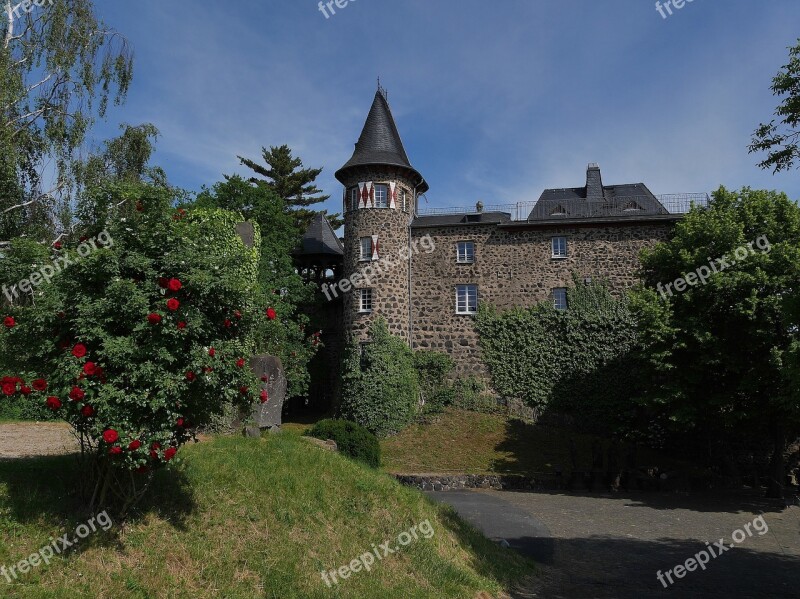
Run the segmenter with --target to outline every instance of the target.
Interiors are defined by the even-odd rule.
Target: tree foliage
[[[404,341],[392,335],[383,319],[377,319],[370,328],[370,342],[362,344],[351,341],[346,348],[342,369],[342,388],[341,416],[362,425],[377,436],[386,436],[399,432],[409,425],[417,414],[419,401],[419,385],[411,350]]]
[[[760,125],[754,132],[752,142],[749,148],[750,153],[759,152],[768,152],[767,158],[759,163],[759,167],[777,172],[791,170],[800,157],[800,38],[796,46],[789,48],[789,63],[783,66],[781,71],[774,77],[771,89],[774,95],[783,98],[775,112],[778,122],[774,119],[768,123]]]
[[[132,76],[132,55],[124,38],[97,18],[92,0],[61,0],[17,11],[10,0],[5,0],[0,26],[0,169],[0,240],[7,240],[24,233],[42,239],[62,222],[74,179],[73,162],[75,150],[81,146],[95,119],[104,116],[109,102],[120,103],[125,99]]]
[[[275,193],[285,203],[286,209],[290,211],[300,234],[305,231],[316,212],[307,208],[325,201],[331,196],[323,195],[314,182],[321,172],[322,168],[314,169],[304,168],[302,160],[292,155],[292,150],[286,145],[262,148],[262,157],[264,164],[239,156],[241,163],[255,172],[259,176],[249,179],[254,183],[265,187]],[[344,224],[338,214],[328,216],[335,231]]]

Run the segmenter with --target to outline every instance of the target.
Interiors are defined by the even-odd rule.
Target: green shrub
[[[317,423],[307,432],[308,436],[323,440],[331,439],[335,441],[340,452],[352,458],[375,468],[380,467],[380,445],[376,436],[371,433],[365,428],[354,422],[343,420],[326,419]]]
[[[404,341],[390,334],[385,321],[379,317],[371,327],[369,343],[359,344],[352,342],[347,345],[343,362],[341,388],[342,397],[340,410],[342,418],[356,422],[378,436],[385,436],[399,432],[411,423],[418,413],[419,395],[419,386],[412,353]]]
[[[494,397],[487,392],[486,384],[479,378],[472,376],[465,379],[459,379],[454,383],[452,393],[454,405],[459,408],[470,411],[484,413],[495,413],[499,411],[497,403]]]
[[[455,365],[449,355],[442,353],[430,351],[415,351],[413,356],[420,386],[420,391],[424,404],[422,409],[425,414],[434,414],[442,412],[446,407],[454,403],[455,395],[454,388],[447,378]]]

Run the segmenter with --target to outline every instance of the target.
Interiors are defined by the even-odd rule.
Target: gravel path
[[[79,451],[80,447],[77,440],[72,434],[69,425],[65,423],[16,423],[14,424],[0,424],[0,459],[5,459],[64,454]]]
[[[527,591],[515,593],[515,597],[569,598],[712,597],[720,596],[745,599],[767,597],[781,598],[800,597],[800,508],[741,495],[697,495],[632,494],[611,496],[483,491],[430,493],[435,499],[449,503],[492,539],[505,538],[511,546],[532,556],[542,563],[542,575]],[[732,548],[709,560],[705,570],[695,569],[679,578],[672,572],[673,585],[665,578],[668,589],[657,579],[657,573],[670,571],[719,539]],[[762,513],[769,530],[760,536],[752,520]],[[733,534],[740,529],[745,536],[738,544]],[[749,537],[743,529],[748,523],[753,534]]]

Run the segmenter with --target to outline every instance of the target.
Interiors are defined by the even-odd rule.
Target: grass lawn
[[[223,597],[227,599],[276,598],[471,598],[483,590],[495,595],[532,571],[531,563],[483,538],[448,509],[435,504],[416,491],[405,488],[386,475],[309,444],[291,432],[254,440],[237,437],[218,438],[181,450],[182,463],[160,473],[153,491],[138,513],[122,526],[116,525],[107,533],[97,532],[79,543],[77,551],[31,570],[10,585],[0,576],[0,596],[6,598],[170,598]],[[87,520],[78,511],[74,495],[74,457],[61,456],[0,462],[0,565],[13,565]],[[339,568],[387,540],[395,543],[398,535],[427,520],[435,531],[430,540],[422,537],[372,565],[372,571],[355,573],[328,589],[319,572]]]
[[[501,415],[490,415],[454,409],[449,409],[430,423],[413,425],[395,436],[382,441],[382,465],[386,471],[396,473],[466,473],[470,474],[501,473],[527,474],[553,472],[555,466],[560,465],[565,473],[571,471],[570,439],[574,440],[579,467],[589,470],[592,462],[591,455],[592,437],[557,428],[527,424]],[[640,461],[647,461],[664,466],[679,466],[675,459],[642,449],[639,454]]]

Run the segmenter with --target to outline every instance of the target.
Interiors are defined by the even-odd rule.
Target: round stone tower
[[[344,185],[344,214],[345,224],[343,278],[337,290],[343,297],[343,325],[345,335],[364,341],[371,324],[378,316],[385,319],[391,332],[409,342],[410,316],[410,278],[412,253],[410,227],[416,208],[418,195],[428,190],[428,184],[409,162],[383,90],[379,88],[352,157],[334,176]]]

